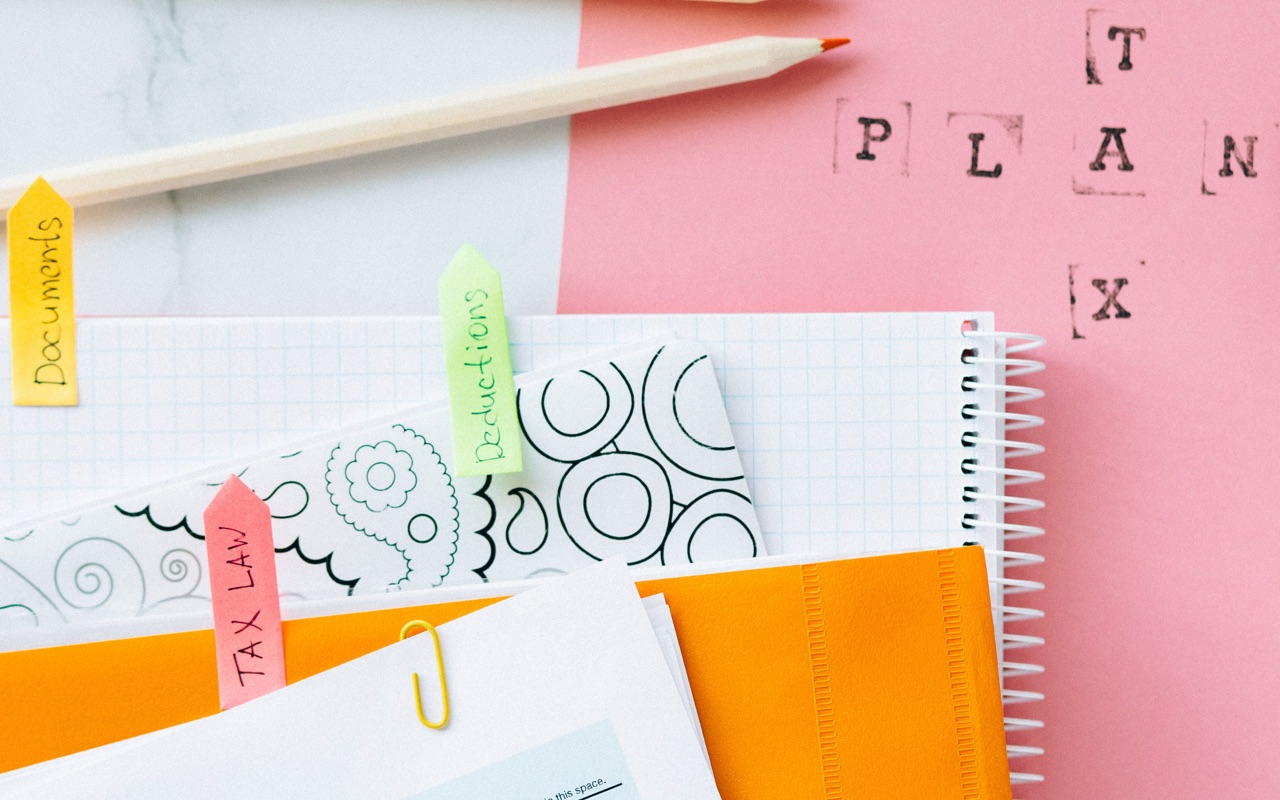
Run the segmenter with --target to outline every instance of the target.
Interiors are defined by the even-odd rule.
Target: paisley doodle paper
[[[202,513],[231,471],[270,506],[282,601],[564,573],[616,555],[633,564],[681,564],[762,555],[762,539],[713,368],[705,350],[690,342],[636,347],[610,360],[584,360],[575,367],[517,377],[517,405],[524,442],[522,473],[462,479],[454,471],[449,412],[443,405],[428,406],[300,444],[294,448],[163,484],[55,519],[0,531],[0,631],[209,609],[209,596]]]

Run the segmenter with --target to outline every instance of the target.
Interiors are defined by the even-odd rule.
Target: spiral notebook
[[[957,546],[974,540],[987,547],[1001,653],[1041,641],[1003,628],[1006,623],[1039,616],[1036,610],[1008,604],[1008,595],[1042,588],[1005,570],[1039,561],[1038,556],[1006,549],[1006,542],[1041,534],[1037,527],[1008,520],[1007,515],[1040,507],[1037,501],[1012,495],[1015,486],[1040,480],[1039,472],[1018,467],[1017,458],[1040,451],[1014,433],[1041,423],[1015,405],[1041,394],[1023,383],[1042,365],[1024,356],[1040,339],[999,333],[989,313],[915,313],[907,314],[618,315],[511,318],[509,325],[514,365],[521,373],[618,345],[673,335],[704,347],[715,369],[768,554],[863,553]],[[9,540],[23,536],[23,522],[87,502],[432,400],[445,392],[438,323],[434,318],[86,319],[78,324],[81,406],[74,409],[0,407],[0,534]],[[5,562],[0,548],[0,616],[20,579]],[[39,644],[38,633],[5,635],[5,649]],[[69,580],[110,580],[110,576],[64,564]],[[1005,678],[1038,671],[1038,666],[1002,659]],[[1036,694],[1005,688],[1006,704],[1040,699]],[[1009,729],[1039,726],[1034,720],[1009,717]],[[1010,755],[1035,754],[1014,745]]]

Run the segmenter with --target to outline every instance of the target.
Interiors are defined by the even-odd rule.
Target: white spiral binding
[[[980,502],[998,509],[997,519],[984,519],[980,513],[965,514],[965,527],[994,533],[998,541],[1006,542],[1044,535],[1043,527],[1007,522],[1007,515],[1040,510],[1045,506],[1041,500],[1009,494],[1009,488],[1044,480],[1043,472],[1006,466],[1008,460],[1041,454],[1045,448],[1038,444],[1008,438],[1008,434],[1043,425],[1043,417],[1008,411],[1008,406],[1041,398],[1044,392],[1035,388],[1005,382],[1042,371],[1045,364],[1019,355],[1043,346],[1044,338],[1025,334],[966,329],[962,335],[974,340],[975,348],[965,352],[963,363],[991,369],[998,380],[986,384],[976,374],[963,379],[964,389],[976,392],[990,392],[1001,398],[1000,408],[988,409],[976,403],[966,405],[963,414],[966,420],[992,420],[1003,433],[999,438],[982,437],[977,430],[966,432],[962,438],[966,445],[996,449],[1002,454],[997,464],[987,464],[978,459],[967,459],[963,467],[966,474],[993,476],[1003,480],[1004,493],[995,495],[967,488],[963,498],[977,509]],[[1042,555],[999,548],[989,553],[1000,560],[1001,569],[991,582],[1002,589],[1002,602],[993,609],[1000,621],[1002,699],[1007,711],[1015,704],[1042,701],[1044,694],[1007,687],[1007,680],[1043,673],[1043,666],[1005,658],[1010,650],[1043,645],[1042,637],[1008,632],[1008,625],[1044,617],[1042,610],[1007,603],[1008,595],[1043,590],[1041,582],[1009,577],[1007,571],[1044,562]],[[1043,723],[1039,720],[1008,716],[1004,719],[1006,734],[1042,729]],[[1043,748],[1010,743],[1006,751],[1010,759],[1042,755]],[[1010,771],[1013,784],[1037,783],[1044,779],[1041,774]]]

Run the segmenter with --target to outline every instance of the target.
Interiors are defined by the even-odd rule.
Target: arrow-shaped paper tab
[[[235,475],[228,478],[204,513],[205,536],[214,619],[215,641],[221,708],[227,709],[282,687],[286,684],[283,654],[281,619],[275,564],[270,509]]]
[[[72,279],[72,207],[42,178],[38,178],[9,211],[7,221],[9,260],[13,404],[25,406],[73,406],[78,404],[75,349],[75,326]]]
[[[440,311],[442,319],[445,362],[450,396],[455,468],[460,476],[490,475],[522,471],[521,443],[500,278],[495,269],[471,246],[463,246],[439,280]]]

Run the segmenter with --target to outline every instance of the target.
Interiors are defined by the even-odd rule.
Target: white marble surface
[[[20,174],[162,146],[369,108],[575,67],[580,8],[577,0],[5,0],[0,6],[0,175]],[[82,315],[434,314],[437,277],[462,242],[474,244],[502,271],[510,314],[551,313],[555,310],[568,162],[568,120],[554,121],[78,210],[75,255],[77,312]]]

